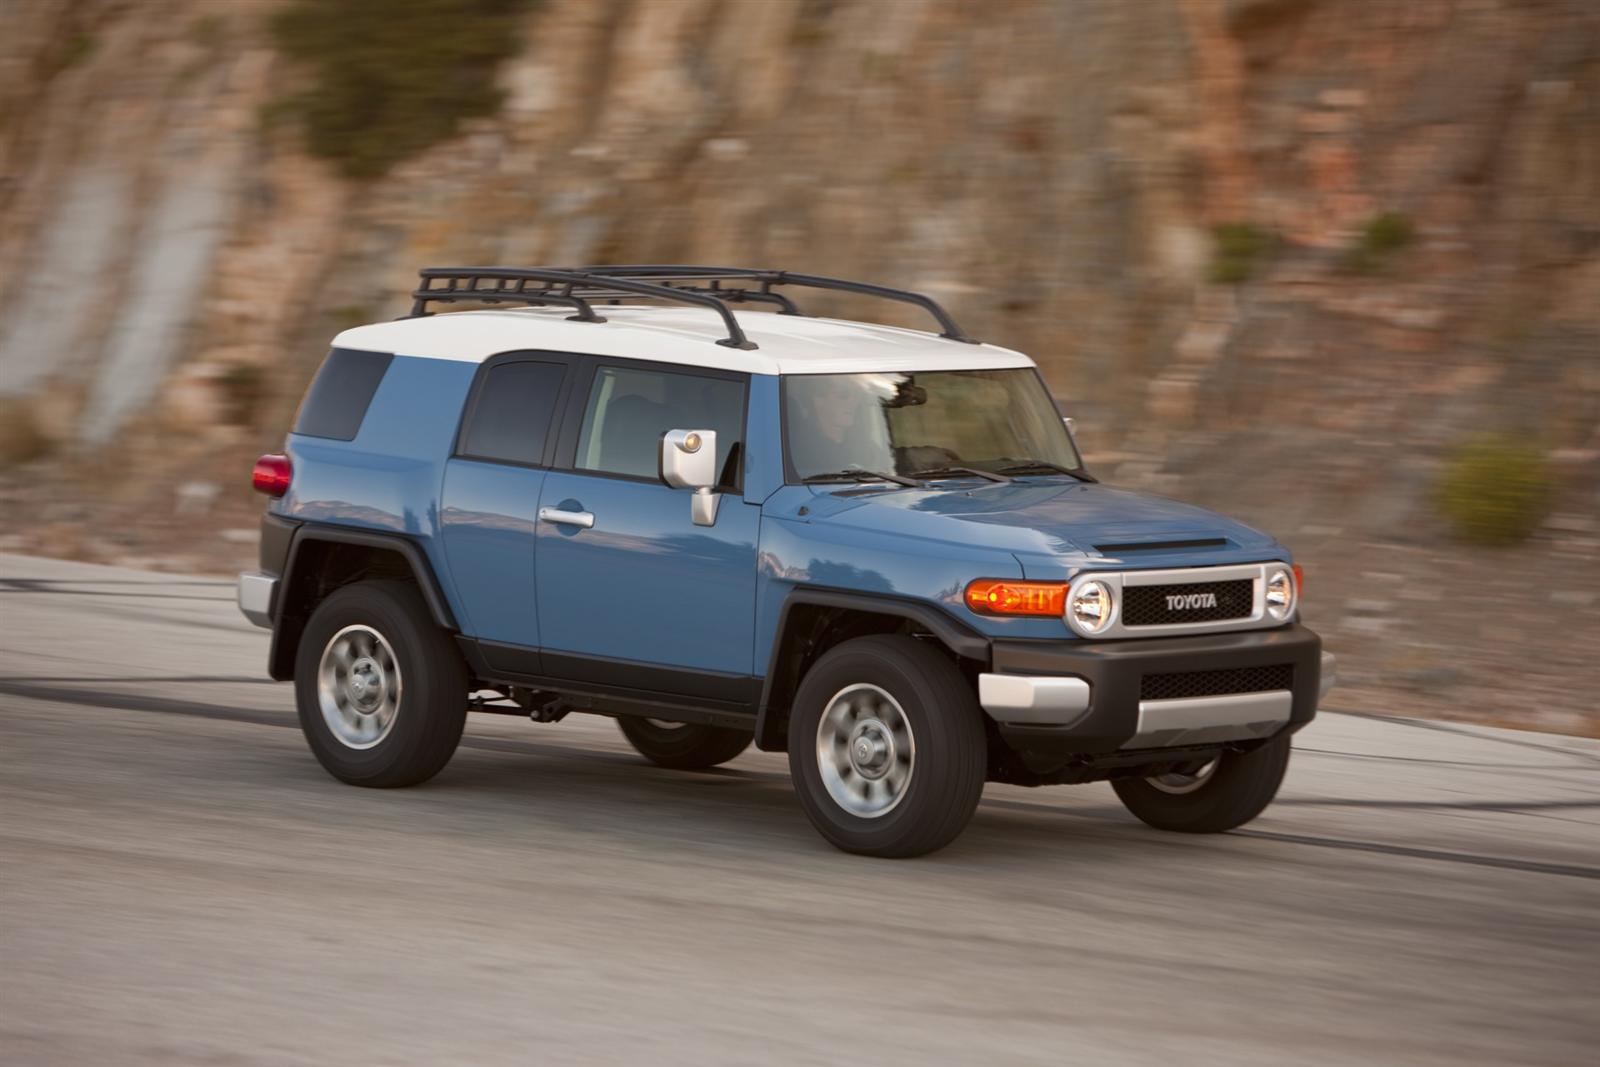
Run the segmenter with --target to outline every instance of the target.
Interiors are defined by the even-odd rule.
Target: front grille
[[[1292,689],[1293,675],[1292,663],[1268,666],[1146,675],[1141,679],[1140,700],[1162,700],[1261,692]]]
[[[1139,586],[1125,586],[1123,592],[1122,621],[1125,626],[1148,626],[1187,623],[1199,623],[1248,618],[1253,612],[1254,582],[1250,579],[1239,580]],[[1169,602],[1169,597],[1195,598],[1208,596],[1214,597],[1214,607],[1208,602],[1198,603],[1193,599],[1180,602]]]

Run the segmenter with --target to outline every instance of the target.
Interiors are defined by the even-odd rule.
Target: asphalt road
[[[1303,733],[1280,801],[1247,830],[1204,839],[1157,833],[1126,816],[1105,784],[1034,791],[992,786],[965,837],[935,857],[897,863],[843,856],[813,834],[792,796],[783,757],[750,752],[715,774],[664,772],[633,756],[609,721],[575,716],[556,726],[476,715],[451,766],[413,791],[365,791],[335,783],[312,760],[294,723],[289,687],[264,681],[265,635],[236,616],[230,583],[0,555],[0,1063],[25,1064],[1095,1063],[1100,1064],[1589,1064],[1600,1036],[1600,742],[1330,713]]]

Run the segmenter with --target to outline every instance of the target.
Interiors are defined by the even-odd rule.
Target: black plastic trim
[[[296,532],[301,525],[299,521],[266,512],[261,518],[258,554],[258,565],[261,573],[280,577],[285,573],[290,549]]]
[[[710,700],[722,704],[753,706],[761,688],[761,680],[750,676],[559,652],[544,649],[539,652],[545,675],[587,685],[603,685],[678,699]]]
[[[774,727],[768,720],[774,697],[773,686],[781,668],[781,657],[785,649],[793,609],[799,606],[814,606],[857,611],[906,619],[925,628],[957,656],[987,665],[990,659],[990,640],[939,606],[923,601],[886,594],[866,593],[815,586],[795,586],[785,598],[769,655],[768,669],[762,680],[757,718],[756,743],[759,748],[771,750],[783,748],[784,738],[769,735]]]
[[[305,522],[298,529],[291,545],[284,574],[291,582],[298,553],[304,544],[312,542],[335,543],[394,550],[404,557],[415,575],[424,598],[436,623],[445,629],[456,631],[458,626],[433,570],[420,546],[404,535],[361,530],[316,522]],[[276,611],[281,613],[283,597]]]
[[[1222,548],[1230,545],[1226,538],[1197,538],[1199,539],[1098,544],[1093,546],[1097,552],[1109,555],[1119,555],[1133,552],[1150,551],[1168,551],[1178,549],[1211,548]]]
[[[992,652],[994,673],[1033,675],[1070,675],[1085,678],[1092,687],[1091,704],[1085,715],[1069,727],[1000,725],[1000,735],[1017,751],[1059,754],[1105,753],[1117,750],[1136,733],[1141,684],[1144,675],[1290,664],[1294,668],[1293,697],[1288,730],[1298,730],[1313,719],[1320,694],[1321,638],[1298,623],[1276,629],[1193,636],[1110,641],[1067,640],[1061,641],[995,640]]]
[[[579,710],[611,714],[646,714],[674,721],[701,722],[749,729],[753,722],[759,678],[566,654],[456,635],[456,641],[476,675],[483,681],[516,685],[563,694],[567,703]]]
[[[294,531],[272,607],[272,628],[268,659],[268,675],[276,680],[289,680],[293,675],[293,661],[305,620],[295,617],[285,618],[285,611],[294,598],[296,568],[301,548],[308,543],[347,544],[395,551],[408,563],[435,623],[449,631],[456,631],[458,627],[433,570],[419,546],[404,535],[362,530],[317,522],[302,522]]]

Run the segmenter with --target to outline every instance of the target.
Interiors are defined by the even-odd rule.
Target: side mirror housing
[[[1071,417],[1063,417],[1063,423],[1065,427],[1074,451],[1081,465],[1082,461],[1082,451],[1077,440],[1075,430],[1075,420]]]
[[[685,430],[673,429],[662,436],[660,464],[662,480],[670,487],[693,489],[692,516],[695,525],[710,526],[715,524],[720,498],[713,490],[718,478],[716,466],[717,447],[716,432],[711,430]]]

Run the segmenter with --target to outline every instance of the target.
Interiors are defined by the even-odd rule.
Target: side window
[[[470,458],[526,465],[543,464],[545,447],[559,396],[565,366],[559,362],[515,361],[491,365],[478,383],[461,433],[458,454]]]
[[[393,358],[391,354],[347,349],[333,349],[326,358],[302,403],[294,429],[295,434],[348,441],[356,437],[372,399]]]
[[[672,429],[714,430],[717,434],[718,467],[723,488],[739,488],[745,394],[745,384],[741,380],[632,368],[600,367],[595,374],[578,441],[575,465],[577,469],[651,479],[659,478],[659,448],[662,435]]]

